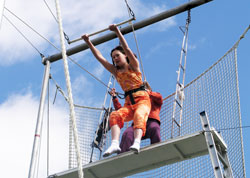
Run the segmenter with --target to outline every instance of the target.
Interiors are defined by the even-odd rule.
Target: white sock
[[[116,145],[114,146],[119,145],[119,141],[117,140],[112,140],[111,145]]]
[[[121,151],[120,147],[119,146],[119,141],[117,140],[112,140],[110,147],[105,151],[103,157],[106,157],[114,153],[117,153]]]
[[[140,146],[141,139],[136,139],[135,138],[134,143],[138,143]]]
[[[130,148],[130,150],[134,151],[137,155],[138,154],[140,150],[140,144],[141,140],[139,139],[135,139],[133,144]]]

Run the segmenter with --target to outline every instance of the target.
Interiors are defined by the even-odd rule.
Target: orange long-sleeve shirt
[[[149,93],[148,91],[150,97],[151,103],[151,110],[148,117],[149,118],[158,120],[160,123],[160,118],[159,116],[162,104],[163,104],[163,99],[160,93],[156,92],[149,91]],[[115,110],[117,110],[121,108],[122,107],[118,99],[119,98],[114,98],[113,100],[113,104],[115,108]]]

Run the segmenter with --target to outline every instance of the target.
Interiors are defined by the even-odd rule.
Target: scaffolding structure
[[[179,138],[170,138],[173,132],[180,132],[180,139],[185,138],[193,138],[198,132],[197,137],[203,129],[204,133],[200,141],[204,143],[210,138],[217,138],[217,145],[213,141],[212,146],[221,151],[219,156],[216,152],[217,158],[217,163],[213,161],[209,147],[206,147],[208,155],[203,153],[196,156],[181,160],[167,164],[158,163],[159,166],[155,167],[152,165],[137,172],[133,171],[128,174],[121,174],[118,176],[114,175],[114,177],[119,177],[128,176],[132,173],[138,173],[130,177],[163,177],[215,177],[222,177],[222,175],[230,177],[246,177],[244,159],[242,133],[242,129],[229,130],[223,128],[230,128],[241,127],[241,121],[239,95],[237,65],[237,45],[230,49],[225,55],[206,71],[184,87],[185,95],[185,101],[182,107],[182,124],[181,131],[177,131],[171,128],[173,109],[172,103],[174,102],[175,93],[165,98],[160,115],[161,119],[161,130],[162,144],[167,146],[170,139],[174,142]],[[103,159],[99,161],[99,154],[97,149],[93,156],[94,163],[89,164],[90,146],[93,140],[95,133],[95,128],[97,128],[99,123],[96,119],[96,115],[99,116],[103,109],[98,109],[87,107],[79,107],[75,106],[77,129],[81,151],[81,160],[84,168],[107,160]],[[35,136],[31,161],[29,178],[33,178],[35,166],[38,156],[42,118],[43,114],[44,103],[49,75],[50,64],[62,58],[62,53],[59,53],[43,59],[43,63],[45,67],[44,79],[43,82]],[[183,5],[160,14],[140,22],[134,24],[134,30],[136,30],[152,24],[211,1],[212,0],[194,0]],[[211,126],[217,131],[224,129],[219,137],[207,136],[206,131],[200,121],[200,117],[199,113],[204,110],[208,113]],[[73,143],[73,135],[72,131],[70,135],[70,140],[72,147],[70,147],[70,160],[69,167],[75,170],[77,165],[75,140]],[[97,45],[112,39],[116,38],[113,32],[106,35],[92,40],[93,44]],[[82,44],[68,50],[66,52],[68,56],[84,50],[88,48],[86,44]],[[151,146],[148,146],[150,141],[146,140],[142,142],[142,152],[148,150],[152,152]],[[132,31],[132,27],[129,26],[121,29],[121,33],[125,34]],[[104,149],[111,143],[111,138],[110,132],[107,137]],[[185,157],[180,150],[179,157]],[[61,175],[65,177],[71,176],[66,173]],[[56,174],[49,177],[60,177]],[[152,145],[156,149],[160,148],[156,145]],[[130,153],[126,153],[132,157],[136,157]],[[111,157],[110,162],[117,159]],[[220,169],[221,174],[214,171]],[[95,172],[90,173],[95,177]],[[125,159],[130,157],[125,155]],[[79,169],[79,162],[78,158],[78,171]],[[212,164],[208,160],[212,159]],[[219,164],[218,160],[222,161]]]
[[[180,138],[191,134],[199,132],[203,130],[199,113],[205,110],[209,117],[210,124],[215,130],[219,132],[224,141],[227,146],[227,154],[234,177],[246,177],[245,173],[243,148],[242,131],[241,129],[225,129],[228,128],[241,128],[241,120],[238,83],[237,58],[237,45],[231,49],[211,67],[191,82],[185,86],[185,101],[183,104],[183,114],[181,132]],[[157,177],[163,178],[168,177],[214,177],[213,167],[210,160],[210,155],[203,154],[202,156],[178,162],[155,169],[130,176],[134,178]],[[90,145],[94,136],[94,130],[98,125],[98,117],[93,116],[100,111],[93,108],[78,107],[76,110],[78,125],[86,125],[80,129],[85,131],[78,134],[83,137],[81,141],[81,150],[89,150],[82,155],[83,163],[87,168],[89,165],[89,158]],[[160,114],[161,122],[161,137],[163,142],[173,141],[171,139],[173,104],[175,93],[165,98]],[[71,168],[76,166],[74,151],[71,149]],[[99,162],[99,152],[97,149],[92,160],[97,163]],[[143,140],[141,144],[142,146],[147,148],[150,144],[150,140]],[[111,136],[110,133],[108,135],[105,150],[111,142]],[[174,132],[178,132],[179,128],[175,127]],[[127,128],[123,128],[122,133],[125,129]],[[177,139],[178,137],[173,138]]]

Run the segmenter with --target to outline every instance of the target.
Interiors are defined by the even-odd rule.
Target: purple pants
[[[158,121],[154,119],[148,119],[146,127],[146,131],[145,136],[142,137],[142,140],[149,138],[150,138],[151,144],[156,143],[161,141],[160,134],[160,125]],[[121,143],[120,142],[121,153],[128,151],[129,151],[130,146],[133,144],[134,140],[134,131],[133,126],[129,126],[124,132],[122,136]]]

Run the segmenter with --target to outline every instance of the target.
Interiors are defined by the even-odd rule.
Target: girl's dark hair
[[[125,55],[126,55],[124,50],[122,46],[118,45],[120,46],[118,46],[111,50],[111,53],[110,53],[113,65],[115,66],[112,56],[112,53],[116,50],[117,50],[124,54]],[[126,59],[128,64],[129,64],[129,60],[127,56]],[[137,55],[135,54],[134,55],[137,59]]]

